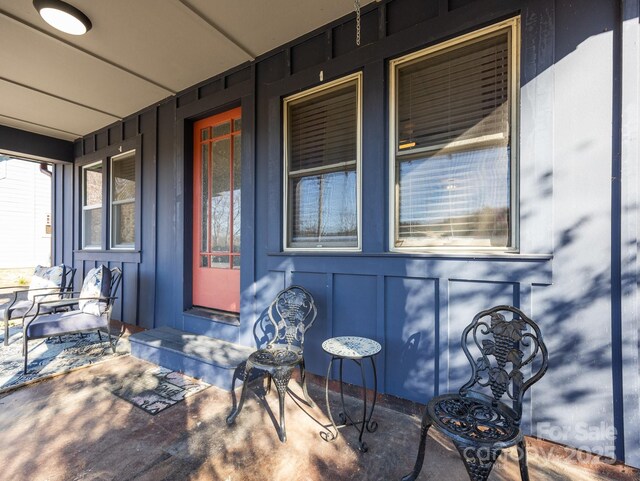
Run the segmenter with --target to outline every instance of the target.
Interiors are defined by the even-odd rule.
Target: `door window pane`
[[[233,139],[234,143],[233,148],[233,220],[232,224],[233,232],[233,253],[240,253],[241,242],[241,238],[240,234],[241,230],[241,135],[234,135]]]
[[[201,251],[206,253],[209,249],[209,221],[208,217],[209,211],[209,143],[202,144],[201,159],[201,238]]]
[[[230,233],[229,229],[231,208],[230,178],[230,141],[228,138],[217,141],[212,144],[212,178],[211,201],[211,223],[212,251],[223,251],[228,252],[230,247]]]

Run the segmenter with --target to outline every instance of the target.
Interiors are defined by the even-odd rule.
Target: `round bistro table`
[[[322,347],[325,352],[332,356],[328,366],[325,387],[325,398],[329,418],[333,427],[333,432],[329,428],[329,433],[323,433],[325,441],[334,441],[338,436],[338,429],[347,426],[355,426],[359,431],[359,448],[361,452],[365,452],[369,449],[362,439],[365,428],[371,433],[375,432],[378,426],[376,422],[371,420],[375,406],[377,394],[377,374],[374,356],[378,354],[382,348],[379,342],[367,338],[352,336],[343,336],[328,339],[322,343]],[[361,421],[354,421],[347,411],[344,402],[343,379],[343,360],[351,360],[358,364],[361,370],[363,394],[363,413]],[[336,425],[333,418],[329,401],[329,382],[332,366],[335,360],[339,361],[340,367],[339,371],[340,393],[342,410],[339,414],[340,424]],[[364,364],[364,359],[369,359],[372,367],[374,394],[370,413],[367,408],[367,397],[366,380]]]

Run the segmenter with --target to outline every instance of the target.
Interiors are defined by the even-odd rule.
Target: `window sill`
[[[82,250],[78,250],[74,251],[74,257],[76,260],[85,261],[120,262],[137,263],[141,263],[141,251],[133,249],[119,249],[113,250],[91,249],[86,249]]]
[[[291,256],[304,257],[335,257],[390,258],[424,258],[460,260],[494,260],[499,261],[506,260],[529,261],[547,261],[553,259],[553,254],[532,254],[511,252],[496,252],[490,253],[474,252],[459,253],[402,251],[395,251],[376,253],[368,253],[349,251],[337,251],[329,252],[325,250],[313,251],[305,250],[307,251],[289,251],[271,252],[267,254],[270,257],[287,257]]]

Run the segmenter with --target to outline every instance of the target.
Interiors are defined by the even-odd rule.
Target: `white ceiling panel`
[[[80,134],[94,131],[113,122],[113,118],[107,115],[89,110],[84,108],[20,86],[0,80],[0,97],[2,101],[0,105],[0,115],[15,119],[24,120],[37,125],[51,127],[73,134]]]
[[[232,2],[213,2],[209,0],[186,0],[217,25],[221,25],[229,36],[237,40],[257,56],[269,51],[354,11],[354,2],[347,0],[320,0],[316,1],[274,0],[265,1],[247,0],[236,0]],[[361,0],[361,5],[370,4],[372,0]]]
[[[35,33],[29,28],[0,15],[0,45],[12,44],[12,48],[0,47],[0,77],[80,104],[112,114],[114,120],[130,114],[133,110],[139,110],[162,98],[169,96],[169,92],[58,41],[48,38],[44,35]]]
[[[196,0],[65,0],[81,10],[92,20],[93,28],[84,36],[73,36],[57,31],[42,20],[30,0],[0,0],[0,124],[66,139],[82,136],[106,126],[118,119],[132,114],[169,96],[241,64],[353,11],[353,0],[322,0],[314,2],[295,2],[291,0],[242,0],[226,1]]]
[[[56,129],[31,123],[21,120],[8,117],[0,114],[0,125],[6,126],[25,131],[32,132],[43,135],[65,140],[72,141],[78,138],[78,134],[69,133]]]

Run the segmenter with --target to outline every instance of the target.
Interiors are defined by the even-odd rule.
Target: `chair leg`
[[[526,442],[524,438],[517,444],[519,462],[521,477],[521,481],[529,481],[529,476],[528,472],[527,461]]]
[[[275,370],[273,373],[273,378],[278,392],[279,398],[280,421],[278,429],[278,434],[281,442],[286,442],[285,410],[285,401],[288,385],[292,372],[292,368],[281,368]]]
[[[265,394],[269,394],[271,390],[272,378],[271,374],[267,373],[265,377],[266,386],[265,389]]]
[[[252,366],[246,364],[243,375],[243,385],[239,402],[233,411],[229,415],[226,420],[227,425],[232,425],[242,409],[245,399],[248,386],[248,381]]]
[[[303,359],[299,366],[300,366],[301,379],[303,394],[307,404],[311,407],[315,407],[315,403],[314,402],[310,397],[307,390],[306,375],[306,370],[305,366],[304,359]]]
[[[8,346],[9,342],[8,343],[9,333],[9,321],[8,319],[4,319],[5,324],[4,329],[4,341],[3,341],[5,346]]]
[[[28,357],[28,352],[27,339],[25,334],[23,337],[23,347],[24,363],[24,367],[23,372],[26,376],[27,373]]]
[[[422,419],[421,428],[420,441],[417,455],[413,470],[411,473],[403,477],[401,481],[415,481],[420,474],[423,464],[425,452],[426,440],[428,432],[432,424],[432,421],[426,408]]]
[[[491,448],[471,446],[459,444],[454,442],[462,458],[471,481],[487,481],[495,462],[500,454],[501,450]]]
[[[97,333],[99,338],[99,342],[102,342],[102,338],[100,330],[97,330]]]

